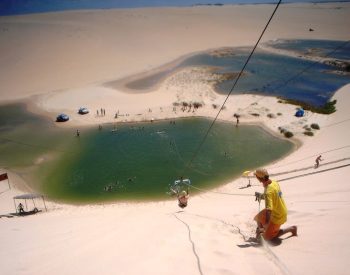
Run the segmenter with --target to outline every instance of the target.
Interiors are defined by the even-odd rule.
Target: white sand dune
[[[278,127],[285,127],[295,133],[298,149],[285,158],[267,166],[273,177],[279,180],[289,209],[288,225],[298,225],[299,237],[284,238],[280,245],[258,246],[248,238],[254,236],[255,226],[252,219],[260,208],[253,195],[255,191],[263,191],[255,179],[253,187],[242,189],[248,183],[246,178],[237,179],[221,187],[190,198],[188,207],[182,212],[174,200],[146,203],[123,203],[77,206],[47,201],[48,211],[25,217],[0,217],[0,258],[1,274],[325,274],[347,274],[347,260],[350,253],[350,240],[347,236],[350,217],[349,184],[346,177],[350,175],[350,126],[350,84],[335,93],[337,112],[327,116],[309,112],[301,119],[294,116],[295,106],[277,103],[277,98],[248,95],[231,96],[219,119],[235,122],[233,113],[241,113],[241,123],[257,123],[279,136]],[[64,127],[76,127],[116,121],[114,115],[117,110],[130,116],[119,117],[117,121],[131,121],[170,118],[196,115],[214,117],[218,111],[211,108],[212,104],[221,105],[224,98],[213,91],[212,86],[200,80],[209,75],[204,68],[189,68],[178,71],[162,82],[155,90],[140,94],[127,93],[101,84],[155,68],[186,54],[212,48],[230,46],[253,45],[274,7],[270,5],[239,6],[89,11],[80,11],[18,16],[0,17],[0,92],[2,104],[20,99],[29,103],[34,112],[54,118],[57,112],[67,112],[72,118]],[[294,4],[282,5],[264,37],[264,41],[276,38],[349,39],[350,3],[330,3],[326,4]],[[29,185],[9,169],[1,168],[0,173],[8,172],[12,189],[7,191],[6,181],[0,182],[0,216],[14,212],[13,196],[32,190]],[[201,101],[206,105],[194,113],[174,112],[172,102],[183,101]],[[302,126],[317,122],[321,128],[314,137],[305,137]],[[76,111],[79,106],[88,106],[92,112],[86,116],[77,116]],[[314,160],[321,152],[324,159],[318,169],[313,168]],[[94,114],[98,108],[106,108],[106,117],[99,117]],[[271,120],[266,115],[271,112],[283,114]],[[251,112],[260,113],[259,117],[252,118]],[[315,31],[309,32],[311,26]]]

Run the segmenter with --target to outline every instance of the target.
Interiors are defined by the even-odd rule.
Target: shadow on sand
[[[254,237],[250,237],[250,238],[244,241],[247,243],[240,245],[236,245],[241,248],[256,247],[262,246],[262,245],[261,241]],[[271,246],[277,246],[281,245],[283,241],[288,239],[294,236],[292,235],[289,236],[284,238],[282,238],[278,237],[268,241],[265,241]]]
[[[1,213],[0,218],[5,218],[3,217],[9,218],[18,217],[22,217],[32,215],[34,215],[40,212],[42,212],[42,210],[39,210],[36,208],[30,211],[25,211],[17,213],[2,214]]]

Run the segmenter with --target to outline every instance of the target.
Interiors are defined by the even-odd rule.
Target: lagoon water
[[[292,50],[300,54],[306,54],[324,57],[329,57],[333,58],[346,60],[350,61],[350,41],[343,41],[321,40],[304,40],[296,39],[294,40],[279,40],[273,43],[273,47],[279,49],[288,50]]]
[[[16,169],[22,169],[30,167],[38,163],[43,159],[49,158],[49,153],[56,152],[57,153],[65,150],[65,143],[64,136],[69,136],[71,130],[57,128],[52,121],[40,118],[26,111],[25,106],[21,104],[2,105],[0,108],[0,167],[8,167]]]
[[[288,141],[276,138],[258,127],[242,125],[238,128],[231,124],[219,122],[215,124],[202,148],[190,167],[183,173],[187,165],[211,121],[197,118],[176,120],[176,124],[171,124],[167,121],[117,125],[117,131],[111,132],[115,125],[107,124],[100,131],[95,127],[82,129],[80,138],[74,136],[74,131],[58,128],[51,122],[29,114],[20,106],[6,106],[0,108],[0,115],[7,114],[1,122],[0,135],[1,140],[0,151],[1,157],[0,166],[10,167],[51,198],[63,201],[84,203],[114,200],[141,200],[164,199],[168,197],[166,193],[173,182],[181,176],[188,177],[197,188],[210,188],[223,184],[241,175],[242,171],[257,167],[282,157],[292,150],[294,146]],[[110,191],[105,191],[105,186],[110,186]]]
[[[277,96],[287,99],[292,99],[307,103],[314,106],[323,106],[333,95],[336,90],[350,82],[350,75],[341,75],[333,72],[337,68],[321,63],[316,63],[308,60],[282,55],[269,53],[258,49],[254,54],[247,66],[244,74],[238,82],[232,94],[240,94],[244,93]],[[194,66],[206,66],[217,68],[215,73],[238,73],[242,68],[251,50],[248,48],[232,48],[233,55],[228,55],[218,56],[207,53],[197,54],[187,58],[172,68],[154,74],[131,82],[125,85],[130,89],[142,91],[152,87],[166,76],[173,72],[177,69]],[[314,53],[324,56],[338,48],[330,57],[339,58],[350,60],[350,44],[344,45],[344,41],[308,40],[287,40],[282,43],[273,44],[274,47],[288,50],[299,51],[303,53],[312,47]],[[226,94],[231,90],[234,80],[228,80],[217,85],[217,90],[219,93]]]
[[[242,125],[238,128],[229,123],[217,122],[210,132],[204,144],[189,168],[188,164],[212,120],[196,118],[176,120],[176,125],[166,121],[117,125],[117,131],[111,131],[116,125],[106,124],[101,131],[97,127],[81,128],[81,137],[75,137],[75,129],[57,128],[52,120],[41,118],[27,112],[22,105],[0,106],[0,165],[18,173],[35,188],[42,191],[51,198],[63,201],[84,203],[115,200],[142,200],[165,199],[170,185],[181,176],[189,178],[197,188],[210,188],[223,184],[239,176],[242,172],[265,164],[282,157],[293,149],[292,143],[276,138],[258,127]],[[333,69],[329,66],[300,59],[258,51],[248,65],[245,76],[241,79],[234,93],[251,92],[297,99],[316,105],[321,105],[327,101],[339,87],[350,81],[348,76],[327,72]],[[133,89],[141,90],[155,84],[178,67],[195,66],[208,66],[217,67],[218,73],[239,71],[246,59],[250,49],[239,48],[234,50],[234,55],[218,56],[204,53],[192,56],[184,60],[177,67],[156,73],[147,78],[129,83]],[[325,51],[331,48],[325,41],[298,43],[296,49],[303,51],[305,46],[321,47]],[[311,68],[286,85],[286,80],[306,67]],[[227,93],[231,83],[223,82],[217,88],[222,93]],[[345,48],[340,55],[349,58]],[[293,44],[282,44],[278,47],[288,47]]]

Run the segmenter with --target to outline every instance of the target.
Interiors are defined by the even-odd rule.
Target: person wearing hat
[[[297,226],[292,226],[285,229],[280,229],[281,225],[287,221],[287,210],[282,194],[280,187],[277,181],[269,179],[269,175],[266,169],[257,169],[254,173],[259,182],[263,183],[264,189],[264,193],[262,194],[258,192],[255,193],[256,199],[260,202],[261,198],[265,200],[265,208],[256,215],[254,219],[257,223],[258,227],[257,226],[256,236],[258,240],[261,235],[266,240],[271,240],[275,238],[279,237],[287,233],[292,233],[292,236],[297,236]]]

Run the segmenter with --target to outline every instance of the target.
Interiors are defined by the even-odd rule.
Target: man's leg
[[[297,236],[297,226],[291,226],[289,227],[284,229],[280,229],[278,234],[277,237],[279,237],[287,233],[292,233],[292,236]]]
[[[266,209],[264,209],[260,211],[254,218],[255,222],[256,221],[259,228],[263,228],[263,227],[266,223]]]
[[[265,231],[264,229],[264,225],[266,225],[266,209],[262,209],[254,218],[254,219],[257,223],[256,236],[257,240],[260,237],[261,233]]]

